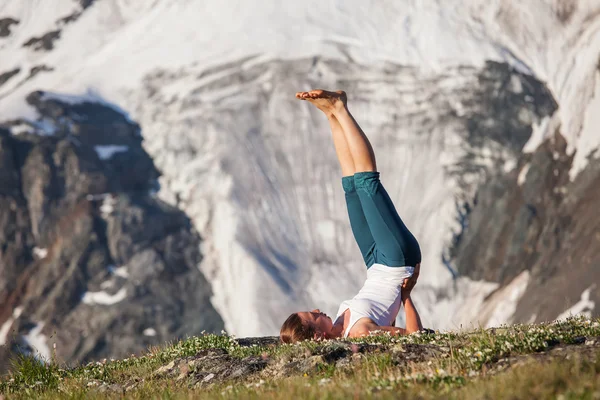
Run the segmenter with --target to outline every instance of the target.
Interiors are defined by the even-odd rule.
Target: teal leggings
[[[419,245],[416,239],[401,220],[388,194],[379,180],[379,172],[360,172],[352,176],[347,176],[342,179],[351,227],[355,238],[368,269],[376,263],[394,267],[403,266],[414,266],[421,262],[421,254]]]

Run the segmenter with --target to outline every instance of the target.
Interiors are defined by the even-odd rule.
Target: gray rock
[[[9,18],[0,18],[0,37],[6,37],[10,35],[11,33],[11,26],[14,25],[19,24],[19,21],[13,18],[7,17]]]
[[[46,130],[52,129],[53,135],[40,135],[36,133],[41,127],[32,122],[32,133],[13,136],[5,129],[0,130],[0,324],[8,320],[16,307],[22,307],[23,313],[12,325],[16,337],[0,357],[0,370],[7,358],[6,350],[29,351],[27,343],[20,338],[38,324],[44,324],[42,332],[56,348],[58,361],[73,363],[113,357],[124,357],[152,345],[203,332],[220,332],[225,325],[210,302],[211,288],[198,268],[202,256],[199,251],[201,239],[184,213],[154,197],[151,193],[159,173],[143,148],[139,126],[111,107],[95,103],[67,104],[42,92],[34,92],[26,99],[40,114]],[[96,146],[126,146],[127,151],[103,157]],[[144,335],[147,328],[153,328],[155,335]],[[21,121],[14,121],[3,124],[9,127]]]
[[[104,383],[97,387],[95,391],[99,393],[107,394],[110,393],[118,394],[122,394],[125,392],[125,388],[122,386],[118,384],[108,384]]]

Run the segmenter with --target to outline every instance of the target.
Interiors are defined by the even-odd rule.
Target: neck
[[[343,336],[344,330],[344,322],[345,318],[344,317],[345,313],[344,313],[336,320],[332,328],[331,333],[332,338],[338,338]]]

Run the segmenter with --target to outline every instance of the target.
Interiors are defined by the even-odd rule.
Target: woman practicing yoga
[[[321,339],[364,336],[376,331],[384,331],[393,334],[407,334],[422,330],[420,317],[409,295],[419,276],[421,257],[419,244],[400,218],[389,196],[380,182],[373,150],[366,136],[349,112],[345,93],[341,91],[334,92],[314,90],[309,92],[297,92],[296,98],[310,102],[325,114],[330,124],[335,148],[342,172],[342,181],[352,230],[367,267],[367,279],[359,292],[353,299],[344,301],[339,308],[335,321],[317,309],[309,312],[300,312],[290,315],[281,328],[280,337],[283,342],[290,343],[307,339]],[[392,327],[402,304],[405,309],[406,329]]]

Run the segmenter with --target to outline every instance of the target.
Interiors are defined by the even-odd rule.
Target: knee
[[[355,187],[354,176],[344,176],[342,179],[342,186],[345,193],[351,193],[355,191]]]
[[[380,184],[380,173],[375,171],[364,171],[362,172],[358,172],[354,174],[354,185],[357,190],[361,189],[366,191],[370,195],[374,195],[377,191]]]

